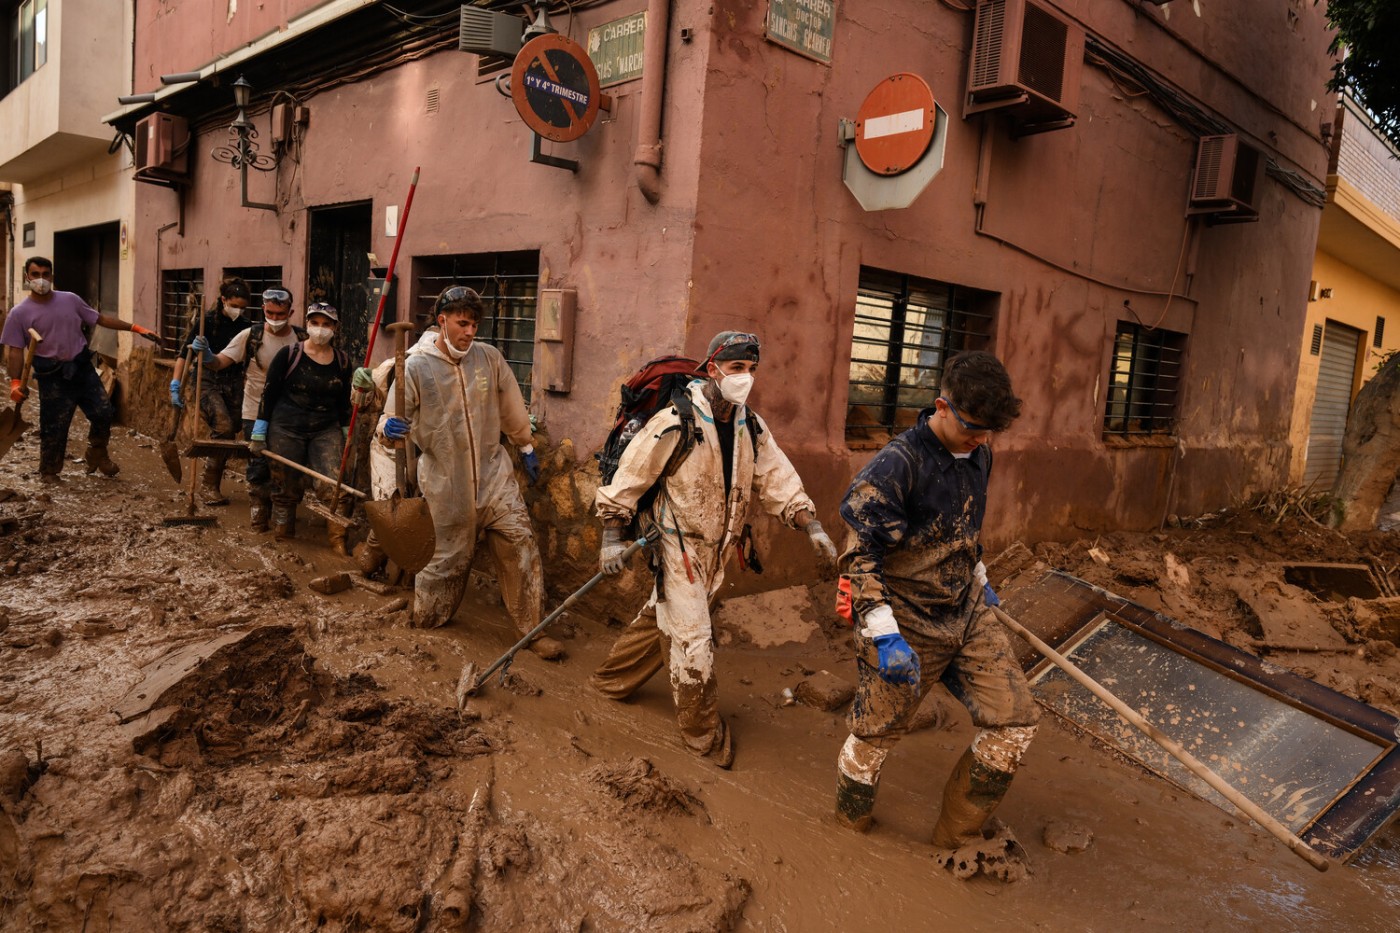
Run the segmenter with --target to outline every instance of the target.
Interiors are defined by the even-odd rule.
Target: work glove
[[[361,410],[367,408],[374,396],[374,385],[372,371],[366,367],[359,367],[353,373],[351,386],[350,399],[352,407]]]
[[[813,519],[804,529],[818,558],[819,568],[823,574],[834,573],[837,554],[834,544],[817,520]]]
[[[980,559],[974,568],[973,580],[974,585],[982,587],[985,603],[989,606],[1000,606],[1000,601],[995,592],[990,586],[986,573],[985,565]]]
[[[213,365],[215,362],[215,356],[205,336],[199,335],[194,338],[191,342],[191,348],[201,354],[204,365]]]
[[[918,685],[920,677],[920,663],[918,657],[899,632],[892,610],[887,604],[882,604],[861,615],[864,626],[860,633],[872,638],[877,649],[879,676],[888,683],[894,685]]]
[[[605,574],[612,575],[620,572],[625,566],[623,558],[627,545],[623,540],[622,529],[617,527],[604,526],[600,556],[600,569]]]
[[[388,418],[384,425],[383,432],[384,437],[390,440],[397,441],[402,440],[408,436],[411,425],[409,420],[400,418],[396,416],[393,416]]]
[[[170,400],[173,407],[177,409],[183,409],[184,405],[181,395],[181,388],[182,382],[178,379],[172,379],[169,385]]]
[[[130,327],[132,332],[152,342],[158,342],[159,338],[155,332],[143,326],[134,324]]]
[[[529,480],[529,485],[534,486],[538,480],[539,474],[539,462],[537,454],[533,449],[527,451],[523,450],[520,453],[521,462],[525,472]]]
[[[28,392],[26,388],[20,379],[11,379],[10,384],[10,398],[13,403],[17,404],[27,398]]]
[[[268,420],[257,419],[254,423],[250,436],[249,451],[255,455],[260,453],[267,448],[266,437],[269,426]]]

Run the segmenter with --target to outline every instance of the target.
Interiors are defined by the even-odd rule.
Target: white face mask
[[[727,401],[735,405],[740,405],[744,404],[753,385],[754,377],[752,373],[724,375],[719,384],[721,396]]]
[[[278,320],[274,320],[266,317],[265,322],[267,329],[275,333],[279,333],[287,328],[289,322],[289,318],[285,318]]]
[[[334,337],[334,331],[331,327],[313,325],[307,327],[308,338],[317,345],[322,346],[328,345]]]
[[[460,361],[469,352],[470,347],[460,350],[453,346],[449,340],[443,337],[438,342],[440,346],[444,348],[450,357],[455,361]]]
[[[223,306],[223,314],[231,320],[236,320],[242,315],[242,310],[238,308],[229,306]]]
[[[48,279],[39,278],[29,280],[29,288],[35,295],[48,295],[52,290],[52,281]]]

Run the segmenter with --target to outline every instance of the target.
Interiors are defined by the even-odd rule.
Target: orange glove
[[[10,399],[13,403],[17,404],[27,398],[28,392],[24,386],[20,379],[11,379],[10,384]]]
[[[158,342],[159,338],[155,332],[143,326],[134,323],[131,328],[132,332],[153,342]]]

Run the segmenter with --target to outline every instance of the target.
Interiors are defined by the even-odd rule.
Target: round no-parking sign
[[[531,129],[542,137],[558,142],[572,141],[584,135],[591,126],[598,112],[601,94],[598,77],[592,61],[578,44],[560,34],[546,34],[529,41],[516,56],[512,70],[511,95],[519,115]]]

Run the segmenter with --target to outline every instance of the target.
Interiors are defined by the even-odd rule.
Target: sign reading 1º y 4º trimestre
[[[590,29],[587,42],[587,51],[597,71],[601,87],[607,87],[642,77],[643,72],[644,44],[646,25],[646,14],[644,10],[632,15],[608,22]]]
[[[835,9],[837,0],[770,0],[765,34],[769,40],[798,53],[824,63],[830,63],[835,23]]]

